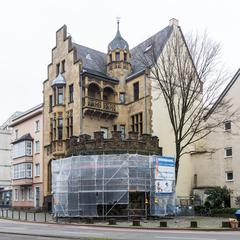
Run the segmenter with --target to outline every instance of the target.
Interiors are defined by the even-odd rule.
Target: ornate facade
[[[146,66],[141,60],[142,54],[147,53],[154,44],[157,58],[161,55],[165,45],[171,38],[173,31],[181,31],[177,19],[171,19],[168,26],[134,48],[130,49],[126,40],[121,36],[118,22],[117,32],[114,38],[109,44],[105,53],[74,43],[71,37],[67,35],[67,28],[65,25],[56,32],[56,45],[52,51],[52,61],[48,67],[48,79],[44,81],[43,93],[44,95],[44,154],[44,192],[46,197],[51,194],[50,178],[51,166],[51,160],[57,159],[67,155],[67,143],[72,136],[78,136],[82,134],[86,134],[93,136],[93,132],[100,131],[104,132],[104,138],[112,138],[111,131],[120,131],[122,139],[129,138],[129,132],[137,132],[140,137],[143,134],[149,134],[156,135],[160,140],[160,146],[163,146],[164,154],[169,155],[174,155],[174,150],[170,122],[163,101],[159,97],[159,92],[155,92],[153,82],[149,76],[149,71]],[[190,186],[186,186],[187,192]]]

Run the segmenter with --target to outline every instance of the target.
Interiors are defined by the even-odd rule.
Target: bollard
[[[4,213],[2,208],[1,210],[2,214],[2,217],[4,217]]]
[[[18,219],[21,220],[21,214],[19,210],[18,213]]]
[[[135,226],[140,226],[140,220],[136,219],[134,221],[133,219],[132,225]]]
[[[197,221],[191,221],[190,224],[190,228],[197,228],[198,226],[197,225]]]
[[[8,208],[6,211],[6,218],[8,218]]]
[[[230,222],[228,221],[223,221],[222,224],[222,228],[230,228],[231,226],[230,227]]]
[[[44,221],[47,222],[47,214],[48,213],[44,212]]]
[[[27,210],[25,213],[25,221],[27,221]]]
[[[12,210],[12,219],[14,219],[14,210]]]
[[[109,219],[109,225],[116,225],[116,219]]]
[[[167,227],[167,222],[165,221],[160,221],[160,227]]]
[[[56,223],[58,223],[58,214],[56,214]]]
[[[89,224],[94,224],[94,219],[92,218],[86,218],[86,223]]]
[[[34,211],[33,215],[34,219],[34,223],[36,220],[36,213]]]

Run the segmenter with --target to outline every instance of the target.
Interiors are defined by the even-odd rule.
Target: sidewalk
[[[5,210],[0,210],[0,218],[12,220],[26,221],[28,222],[51,223],[69,224],[76,225],[81,225],[86,226],[88,225],[102,227],[110,226],[113,227],[122,227],[127,228],[132,227],[132,221],[117,220],[117,225],[109,225],[107,219],[106,221],[100,220],[94,220],[93,224],[86,223],[86,220],[82,219],[78,219],[64,218],[54,219],[51,214],[47,213],[34,213],[22,211],[14,211],[3,209]],[[141,224],[140,228],[146,228],[153,229],[157,228],[160,229],[160,221],[167,222],[167,228],[172,229],[186,229],[190,228],[190,221],[197,221],[198,226],[197,229],[210,230],[225,230],[230,228],[222,228],[222,222],[227,222],[230,220],[227,218],[212,217],[194,216],[192,217],[186,216],[183,217],[177,217],[173,219],[148,220],[141,220],[140,224]]]

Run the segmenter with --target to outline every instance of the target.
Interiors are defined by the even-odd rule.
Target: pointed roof
[[[117,32],[115,38],[109,43],[108,48],[108,52],[111,51],[113,51],[117,49],[121,49],[129,51],[129,46],[126,40],[123,39],[120,33],[119,29],[118,27]]]
[[[131,76],[141,71],[145,70],[146,66],[143,65],[139,59],[139,54],[143,53],[151,44],[154,45],[156,53],[159,56],[161,53],[173,30],[173,26],[168,26],[163,29],[149,38],[130,50],[131,58],[130,62],[132,66]],[[77,59],[80,59],[82,61],[82,65],[86,72],[91,71],[96,73],[101,73],[102,76],[107,76],[107,54],[88,47],[73,43],[73,45],[76,49],[77,53]],[[127,43],[121,36],[119,29],[114,39],[110,44],[113,49],[117,46],[124,48],[125,44],[129,48]]]
[[[58,75],[53,81],[51,86],[58,85],[66,85],[66,82],[62,74],[60,72]]]
[[[11,143],[14,144],[15,144],[19,142],[26,141],[33,141],[33,139],[30,133],[28,133],[24,135]]]

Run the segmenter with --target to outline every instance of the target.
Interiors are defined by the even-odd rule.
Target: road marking
[[[218,239],[208,238],[193,238],[189,237],[191,238],[187,237],[166,237],[162,236],[164,237],[157,236],[154,238],[161,239],[176,239],[191,240],[216,240]]]
[[[80,232],[66,231],[62,230],[64,231],[61,231],[61,233],[68,233],[80,236],[83,235],[90,235],[88,234],[92,235],[103,236],[103,233],[98,233],[84,232]]]

